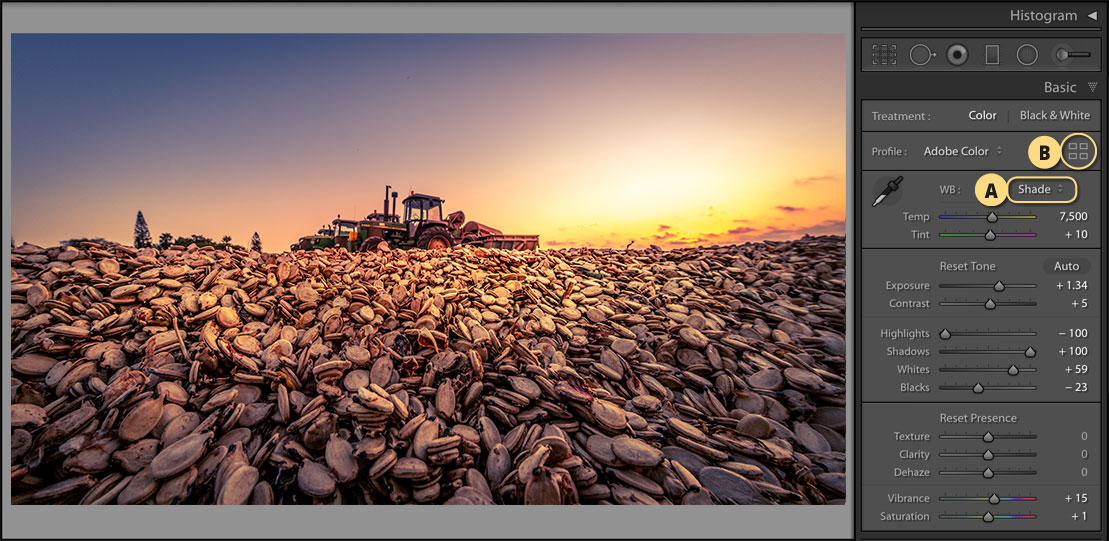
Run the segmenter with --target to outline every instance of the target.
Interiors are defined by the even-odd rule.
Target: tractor
[[[307,235],[300,238],[297,243],[290,246],[290,250],[309,250],[322,249],[337,246],[338,241],[348,238],[350,230],[357,226],[357,222],[353,220],[347,220],[339,218],[332,221],[331,225],[324,225],[313,235]]]
[[[383,240],[393,249],[444,249],[459,245],[477,245],[483,247],[521,250],[538,248],[538,235],[504,235],[497,229],[475,222],[465,222],[465,214],[459,210],[443,219],[442,204],[445,200],[437,196],[412,193],[402,201],[404,217],[396,214],[397,192],[386,186],[383,212],[374,211],[363,220],[357,221],[337,217],[326,231],[322,229],[317,235],[302,237],[293,248],[306,250],[330,247],[341,247],[352,252],[374,250]],[[388,212],[392,196],[392,212]]]

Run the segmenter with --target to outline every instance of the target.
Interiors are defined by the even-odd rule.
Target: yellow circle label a
[[[1008,195],[1007,182],[1002,176],[994,173],[990,173],[981,176],[976,183],[975,188],[975,195],[979,202],[985,206],[992,207],[1000,205],[1007,199]]]

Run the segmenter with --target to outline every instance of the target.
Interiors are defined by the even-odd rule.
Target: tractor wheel
[[[417,241],[417,247],[424,249],[444,249],[449,248],[453,245],[449,231],[445,228],[440,226],[434,226],[426,229],[419,234]]]
[[[373,252],[377,249],[377,245],[385,242],[385,239],[380,237],[370,237],[363,241],[362,246],[358,246],[358,252]]]

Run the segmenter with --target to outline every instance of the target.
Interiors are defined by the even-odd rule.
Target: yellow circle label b
[[[1050,136],[1044,135],[1035,138],[1030,144],[1028,148],[1028,156],[1031,164],[1040,169],[1049,169],[1055,166],[1061,158],[1061,148],[1060,143]]]
[[[981,176],[978,180],[975,186],[975,195],[979,202],[985,206],[992,207],[1002,204],[1008,198],[1007,184],[1006,180],[998,174],[990,173]]]

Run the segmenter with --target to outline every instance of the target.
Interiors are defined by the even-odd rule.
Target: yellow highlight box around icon
[[[1075,170],[1083,170],[1089,168],[1096,161],[1098,149],[1096,143],[1092,137],[1084,133],[1073,133],[1064,138],[1060,145],[1060,151],[1059,160],[1068,167]],[[1079,163],[1071,164],[1064,155],[1064,150],[1067,144],[1071,139],[1077,137],[1084,138],[1089,141],[1090,149],[1092,152],[1087,162],[1083,165]]]
[[[1075,179],[1068,176],[1014,176],[1006,181],[1006,185],[1007,199],[1014,204],[1069,204],[1077,199],[1078,186]],[[1018,200],[1013,198],[1013,191],[1008,188],[1014,180],[1068,180],[1072,182],[1074,186],[1074,193],[1070,200],[1064,201],[1055,200],[1043,201],[1030,201]]]

